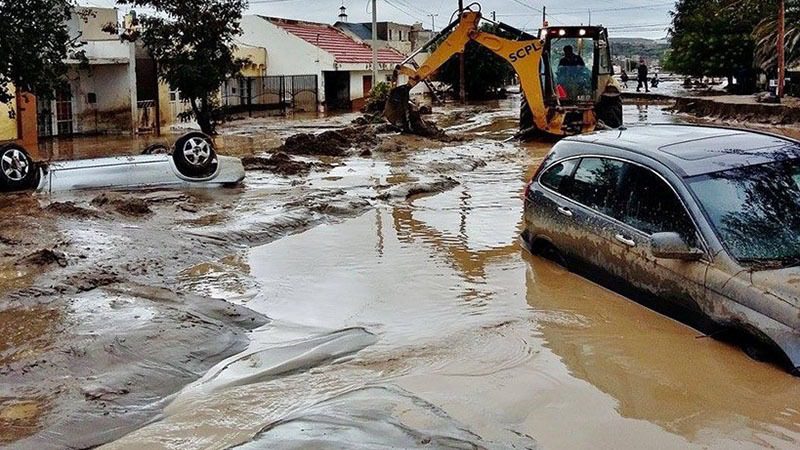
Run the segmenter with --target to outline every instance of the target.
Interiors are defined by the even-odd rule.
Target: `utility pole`
[[[785,0],[779,0],[778,4],[779,8],[778,13],[778,26],[777,49],[778,78],[777,83],[777,95],[779,99],[784,97],[785,73]]]
[[[432,26],[431,31],[434,31],[435,33],[435,18],[438,17],[438,14],[428,14],[429,17],[431,17],[431,22]]]
[[[547,26],[546,11],[546,6],[543,6],[542,9],[542,27],[546,27]]]
[[[378,82],[378,47],[377,24],[377,0],[372,0],[372,63],[373,65],[372,86],[377,86]]]
[[[465,82],[466,84],[465,67],[465,53],[463,49],[460,53],[459,70],[459,74],[460,88],[459,92],[460,100],[462,104],[466,104],[466,89]],[[464,8],[463,0],[459,0],[459,20],[463,14]]]
[[[591,9],[588,9],[588,26],[591,26]]]
[[[492,13],[491,11],[492,19],[495,23],[497,21],[496,16],[496,11],[492,11]]]

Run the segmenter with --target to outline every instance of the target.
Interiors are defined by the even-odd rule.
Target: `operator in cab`
[[[585,63],[581,56],[574,53],[573,47],[569,45],[564,47],[564,55],[559,62],[559,66],[563,67],[572,66],[578,66],[585,67]]]

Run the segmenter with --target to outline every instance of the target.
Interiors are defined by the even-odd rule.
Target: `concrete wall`
[[[16,140],[18,137],[18,127],[16,115],[16,102],[9,103],[11,104],[0,103],[0,142]],[[12,92],[14,91],[14,86],[9,84],[7,88]]]
[[[15,97],[10,104],[0,103],[0,143],[15,142],[26,148],[34,157],[38,157],[37,146],[38,139],[37,132],[37,118],[36,97],[30,94],[16,92]],[[14,92],[14,86],[8,87]]]

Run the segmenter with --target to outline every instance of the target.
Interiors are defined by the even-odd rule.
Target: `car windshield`
[[[782,267],[800,265],[800,159],[789,159],[784,161],[736,169],[689,179],[689,184],[701,203],[720,238],[732,256],[741,262]]]

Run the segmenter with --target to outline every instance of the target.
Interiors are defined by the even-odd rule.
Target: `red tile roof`
[[[267,17],[262,17],[270,22],[333,55],[337,63],[372,63],[372,49],[368,45],[358,42],[333,26],[326,24]],[[383,48],[378,50],[378,59],[379,63],[397,64],[406,59],[402,53],[390,48]]]

